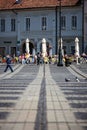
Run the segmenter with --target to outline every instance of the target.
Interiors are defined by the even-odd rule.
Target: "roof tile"
[[[16,9],[27,8],[31,8],[46,7],[52,7],[59,6],[59,0],[20,0],[20,1],[17,5],[16,0],[0,0],[0,10],[7,9]],[[61,0],[62,6],[72,6],[76,4],[79,0]]]

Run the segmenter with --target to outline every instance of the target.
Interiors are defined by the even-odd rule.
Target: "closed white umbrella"
[[[44,37],[42,40],[42,53],[43,57],[45,57],[47,53],[46,50],[47,52],[46,43],[46,39]]]
[[[29,47],[29,39],[27,37],[26,42],[26,52],[28,55],[30,50]]]
[[[80,55],[79,52],[79,40],[77,36],[75,39],[75,51],[76,61],[78,65],[78,59]]]

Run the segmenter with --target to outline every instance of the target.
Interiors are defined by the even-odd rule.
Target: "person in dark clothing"
[[[41,64],[40,63],[40,53],[38,51],[37,56],[37,65]]]
[[[13,71],[13,70],[11,66],[11,59],[9,55],[7,55],[6,60],[7,65],[4,71],[5,73],[9,67],[12,73]]]

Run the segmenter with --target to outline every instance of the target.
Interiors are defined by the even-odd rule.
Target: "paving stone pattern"
[[[75,68],[76,67],[86,74],[87,74],[87,63],[83,63],[85,64],[75,64]]]
[[[87,130],[87,82],[83,79],[82,78],[80,82],[76,82],[75,75],[74,75],[69,71],[67,67],[58,67],[55,65],[47,65],[49,64],[39,66],[29,64],[31,65],[16,65],[14,66],[15,70],[13,73],[9,72],[9,71],[4,74],[0,69],[0,130]],[[70,78],[70,82],[65,82],[65,78]],[[4,66],[2,66],[2,69],[4,69]],[[84,80],[84,82],[81,81]]]

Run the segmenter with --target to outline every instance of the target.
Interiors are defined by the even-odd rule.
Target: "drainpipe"
[[[84,0],[82,0],[82,54],[84,51]]]

